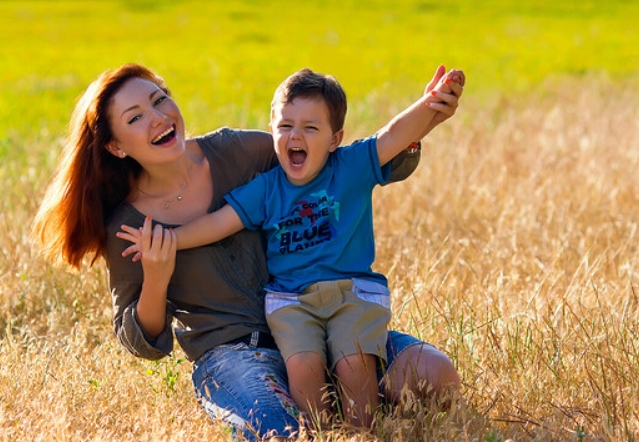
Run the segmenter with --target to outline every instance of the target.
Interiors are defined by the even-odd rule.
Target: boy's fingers
[[[463,87],[465,84],[465,75],[463,71],[461,70],[460,70],[455,69],[451,70],[449,78],[452,78],[452,80]]]
[[[135,252],[139,253],[137,249],[137,245],[132,245],[128,247],[122,252],[122,257],[126,257]],[[135,261],[135,256],[134,259]]]
[[[138,228],[134,228],[125,224],[122,224],[121,226],[121,230],[123,231],[132,234],[137,233],[141,230]]]
[[[117,232],[116,233],[116,237],[132,242],[135,242],[135,238],[130,234],[125,232],[119,232],[121,231]]]

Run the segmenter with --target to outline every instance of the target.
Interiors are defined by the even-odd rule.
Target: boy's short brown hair
[[[318,97],[323,99],[327,105],[329,111],[330,123],[334,134],[343,129],[347,108],[347,100],[345,92],[335,77],[327,74],[317,73],[308,68],[304,68],[294,73],[285,79],[278,87],[275,92],[271,105],[271,112],[278,101],[284,104],[290,104],[295,98],[302,97]]]

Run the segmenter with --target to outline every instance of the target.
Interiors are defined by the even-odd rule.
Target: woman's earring
[[[121,158],[127,157],[126,156],[127,154],[125,152],[121,152],[120,154]]]

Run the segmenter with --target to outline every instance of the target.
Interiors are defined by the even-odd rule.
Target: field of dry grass
[[[451,356],[463,377],[463,388],[450,411],[443,413],[409,398],[381,418],[376,431],[379,441],[636,441],[639,437],[639,372],[638,277],[634,267],[639,267],[639,89],[598,78],[549,83],[527,97],[498,97],[491,103],[473,101],[469,94],[457,116],[426,139],[421,167],[408,181],[375,191],[377,270],[388,274],[393,291],[394,327],[434,343]],[[1,168],[0,227],[0,441],[44,440],[73,441],[102,440],[230,440],[229,435],[209,421],[196,403],[190,382],[190,365],[179,352],[160,362],[137,360],[116,343],[110,324],[111,308],[103,265],[79,274],[52,268],[38,258],[27,236],[47,175],[35,165],[22,174],[12,173],[13,163]],[[372,436],[342,435],[337,431],[320,436],[322,440],[365,441]]]

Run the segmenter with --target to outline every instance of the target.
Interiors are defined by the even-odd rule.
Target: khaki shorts
[[[285,361],[292,355],[300,352],[311,351],[320,354],[332,370],[339,359],[345,356],[362,353],[375,355],[386,361],[387,326],[390,320],[390,292],[384,285],[361,279],[324,281],[311,285],[301,293],[268,292],[265,299],[267,321],[272,334]]]

